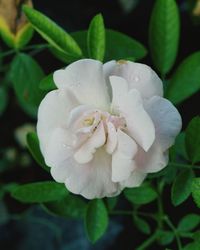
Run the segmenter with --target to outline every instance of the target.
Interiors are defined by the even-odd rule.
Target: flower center
[[[109,139],[110,134],[112,133],[112,135],[116,133],[118,129],[125,130],[126,128],[126,123],[124,118],[119,116],[110,114],[109,112],[93,109],[86,107],[84,111],[84,107],[78,107],[71,111],[71,114],[68,123],[71,130],[74,136],[73,147],[75,149],[77,149],[90,140],[94,139],[94,137],[99,137],[103,138],[102,140],[102,144],[101,146],[105,145]]]

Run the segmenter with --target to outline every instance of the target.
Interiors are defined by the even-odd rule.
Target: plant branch
[[[175,166],[175,167],[186,168],[190,168],[191,170],[191,168],[195,169],[199,169],[200,171],[200,166],[189,164],[185,164],[173,162],[169,162],[169,164]]]
[[[148,247],[154,243],[158,236],[158,231],[155,231],[153,235],[146,240],[137,248],[135,249],[138,250],[144,250]]]
[[[182,250],[183,248],[182,249],[182,244],[178,233],[177,230],[167,215],[166,217],[165,215],[164,220],[169,227],[173,232],[175,236],[177,242],[178,250]]]

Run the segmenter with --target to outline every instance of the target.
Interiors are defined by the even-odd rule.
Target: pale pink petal
[[[44,152],[44,156],[46,164],[51,167],[53,167],[57,166],[62,162],[71,156],[72,156],[73,151],[72,146],[72,135],[67,129],[59,128],[55,128],[52,132],[49,139],[48,144],[45,148]]]
[[[114,151],[117,145],[117,134],[116,129],[112,123],[110,122],[108,122],[107,125],[107,131],[108,129],[107,134],[108,132],[106,146],[106,151],[108,154],[112,154]]]
[[[125,187],[131,188],[140,186],[146,177],[148,175],[144,173],[139,171],[136,168],[131,174],[128,179],[125,180],[121,182],[120,183],[123,189]]]
[[[95,60],[89,59],[83,59],[70,64],[67,68],[63,70],[59,70],[54,73],[54,79],[55,83],[58,88],[68,88],[72,90],[80,102],[82,104],[86,104],[93,105],[98,108],[106,109],[109,107],[110,99],[107,88],[105,79],[103,73],[103,67],[101,62]]]
[[[152,173],[157,172],[161,170],[168,165],[168,151],[164,152],[160,144],[159,144],[155,142],[151,147],[148,152],[146,152],[141,148],[139,148],[138,152],[135,158],[136,163],[137,165],[137,169],[142,172],[145,173]]]
[[[108,79],[108,77],[113,75],[122,77],[123,78],[127,81],[129,85],[129,89],[133,88],[138,90],[143,98],[149,98],[156,95],[159,96],[163,96],[163,87],[162,82],[157,75],[149,66],[139,63],[137,63],[129,61],[121,61],[117,62],[113,61],[111,61],[104,64],[104,73],[107,79]]]
[[[65,177],[65,184],[68,190],[76,194],[80,194],[86,198],[90,199],[115,196],[120,193],[121,189],[118,183],[113,183],[111,180],[111,156],[105,152],[106,151],[102,148],[98,149],[93,158],[89,163],[83,164],[79,164],[75,161],[73,157],[66,160],[59,166],[55,168],[51,169],[52,176],[57,180],[61,180],[62,176]]]
[[[87,112],[93,109],[91,106],[87,105],[80,105],[71,110],[71,112],[69,114],[67,123],[68,127],[70,127],[74,126],[77,121],[81,119],[85,112]]]
[[[69,90],[65,89],[60,89],[62,90],[55,90],[48,93],[44,98],[41,103],[39,107],[38,113],[37,132],[40,141],[40,145],[42,153],[44,153],[46,145],[47,145],[52,132],[55,128],[67,128],[67,123],[69,112],[75,107],[79,104],[76,98],[75,97]]]
[[[115,76],[111,76],[110,79],[111,84],[112,88],[112,111],[116,114],[118,114],[121,103],[123,103],[125,98],[126,98],[128,91],[128,85],[125,79],[124,79],[120,77]]]
[[[82,164],[86,163],[92,160],[93,156],[96,151],[96,149],[100,147],[104,144],[106,140],[104,127],[102,122],[101,121],[97,128],[94,132],[92,136],[78,149],[74,155],[75,160],[79,163]]]
[[[137,146],[133,139],[126,134],[120,130],[118,130],[117,133],[118,144],[116,149],[112,155],[112,181],[115,182],[120,182],[126,180],[134,169],[136,167],[133,159],[137,151]]]
[[[137,142],[142,148],[146,151],[150,148],[154,141],[155,137],[155,129],[152,121],[150,117],[146,111],[144,109],[143,105],[143,101],[141,97],[139,92],[135,89],[130,90],[126,95],[124,89],[125,82],[121,80],[123,78],[115,77],[111,77],[110,79],[113,92],[113,100],[119,100],[117,104],[115,105],[119,105],[118,108],[120,115],[125,118],[128,132]],[[119,99],[120,89],[120,79],[121,81],[122,89],[121,91],[122,95]]]
[[[162,147],[163,152],[173,145],[175,140],[175,138],[179,133],[181,129],[182,125],[182,122],[181,117],[177,109],[173,106],[171,102],[161,97],[157,96],[153,97],[145,103],[145,108],[148,113],[153,121],[154,123],[157,143]]]

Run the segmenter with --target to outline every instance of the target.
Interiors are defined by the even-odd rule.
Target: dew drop
[[[134,79],[137,83],[140,79],[138,76],[135,76]]]

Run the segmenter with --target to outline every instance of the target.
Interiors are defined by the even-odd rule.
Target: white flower
[[[167,100],[163,98],[163,88],[161,80],[151,68],[143,64],[126,61],[111,61],[103,65],[98,60],[84,59],[73,63],[63,70],[59,70],[54,73],[54,80],[58,89],[50,92],[46,95],[39,107],[37,130],[40,142],[40,146],[46,162],[51,168],[51,173],[56,182],[65,183],[68,190],[76,194],[80,194],[89,199],[114,196],[118,194],[126,187],[136,187],[142,183],[147,174],[159,171],[168,164],[168,148],[174,143],[174,139],[181,129],[181,118],[176,108]]]

